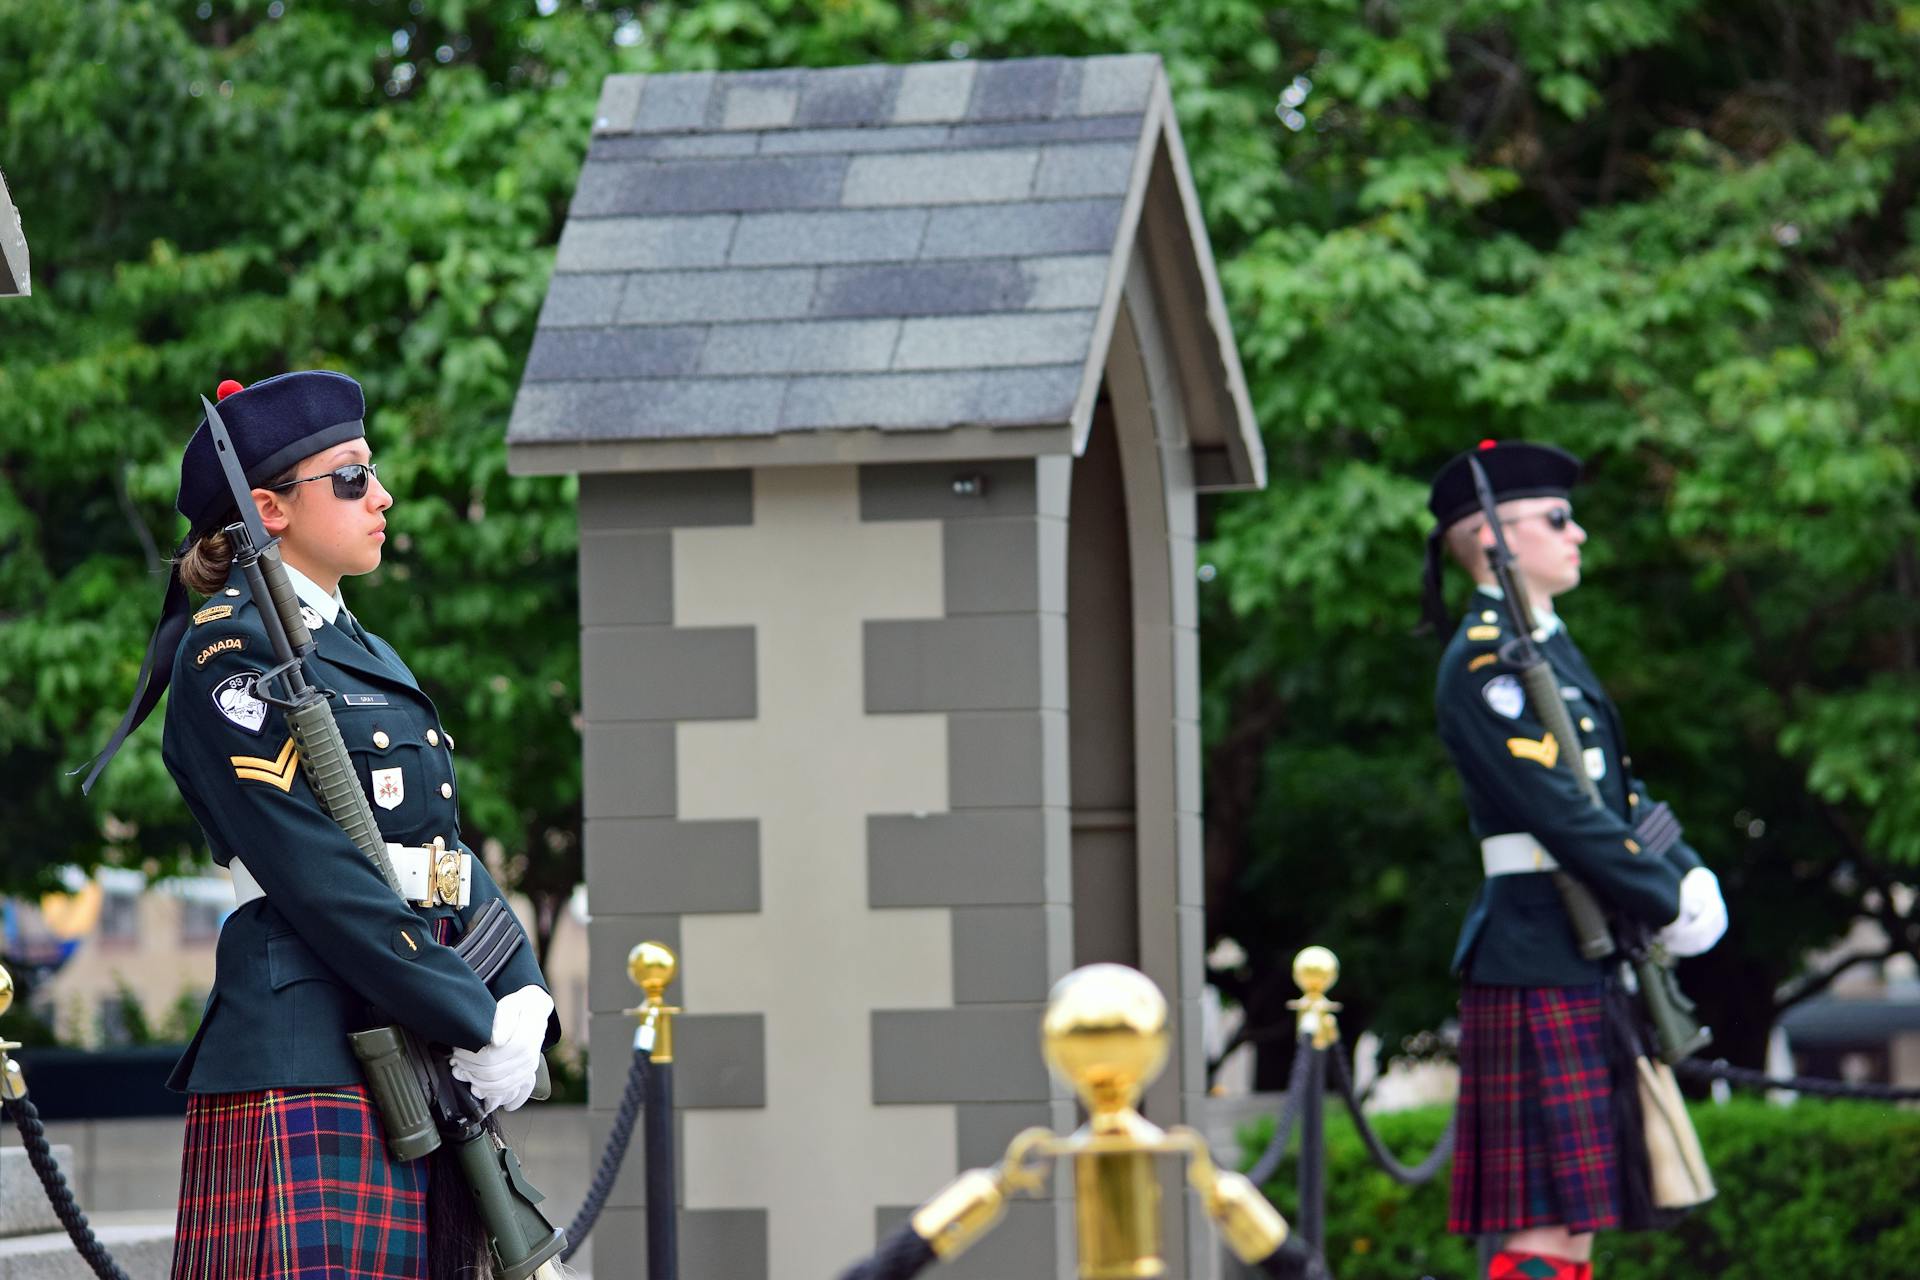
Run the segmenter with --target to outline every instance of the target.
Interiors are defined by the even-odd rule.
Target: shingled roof
[[[1156,225],[1153,280],[1180,310],[1163,324],[1180,370],[1186,432],[1218,465],[1196,468],[1205,488],[1259,484],[1265,467],[1158,58],[1146,56],[608,77],[508,433],[517,472],[600,470],[952,454],[963,432],[970,456],[1077,451],[1083,445],[1136,240]]]

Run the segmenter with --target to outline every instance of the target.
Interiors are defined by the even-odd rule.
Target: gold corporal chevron
[[[276,787],[284,792],[289,791],[299,763],[299,756],[295,748],[293,740],[290,736],[274,759],[243,755],[229,757],[239,779],[264,782]]]

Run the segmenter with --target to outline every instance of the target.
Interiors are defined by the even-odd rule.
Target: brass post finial
[[[1339,978],[1339,962],[1334,953],[1325,947],[1315,945],[1304,948],[1295,956],[1292,967],[1293,979],[1302,992],[1302,996],[1289,1002],[1287,1007],[1298,1012],[1297,1035],[1312,1036],[1314,1048],[1324,1050],[1339,1040],[1339,1029],[1334,1015],[1343,1005],[1328,998],[1326,993]]]
[[[1094,964],[1074,970],[1053,987],[1041,1026],[1042,1052],[1053,1073],[1074,1087],[1090,1111],[1095,1132],[1108,1130],[1137,1105],[1139,1097],[1163,1069],[1169,1051],[1168,1012],[1164,996],[1146,975],[1119,964]]]
[[[9,1100],[24,1098],[27,1092],[26,1083],[20,1065],[9,1057],[10,1051],[21,1047],[19,1043],[0,1038],[0,1097]],[[9,971],[0,965],[0,1017],[10,1011],[15,997],[15,987]]]
[[[643,992],[646,998],[643,1004],[622,1012],[642,1019],[636,1031],[636,1047],[650,1049],[650,1060],[655,1063],[671,1063],[673,1059],[672,1020],[683,1009],[664,1004],[664,992],[677,973],[678,961],[673,951],[664,944],[654,941],[643,941],[630,950],[627,961],[628,976]]]

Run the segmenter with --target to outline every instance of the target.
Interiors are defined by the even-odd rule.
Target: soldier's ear
[[[276,536],[284,533],[291,519],[286,493],[259,488],[254,488],[251,494],[262,523],[268,533]]]

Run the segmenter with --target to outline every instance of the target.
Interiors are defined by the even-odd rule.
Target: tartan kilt
[[[317,1088],[281,1088],[239,1093],[194,1095],[189,1099],[172,1280],[424,1280],[428,1273],[426,1215],[428,1160],[394,1163],[386,1149],[384,1128],[363,1085]]]
[[[1564,1226],[1576,1234],[1615,1227],[1621,1223],[1620,1161],[1614,1134],[1612,1071],[1606,1047],[1605,986],[1528,988],[1466,985],[1461,995],[1460,1085],[1448,1231],[1466,1234],[1505,1234],[1533,1227]]]

